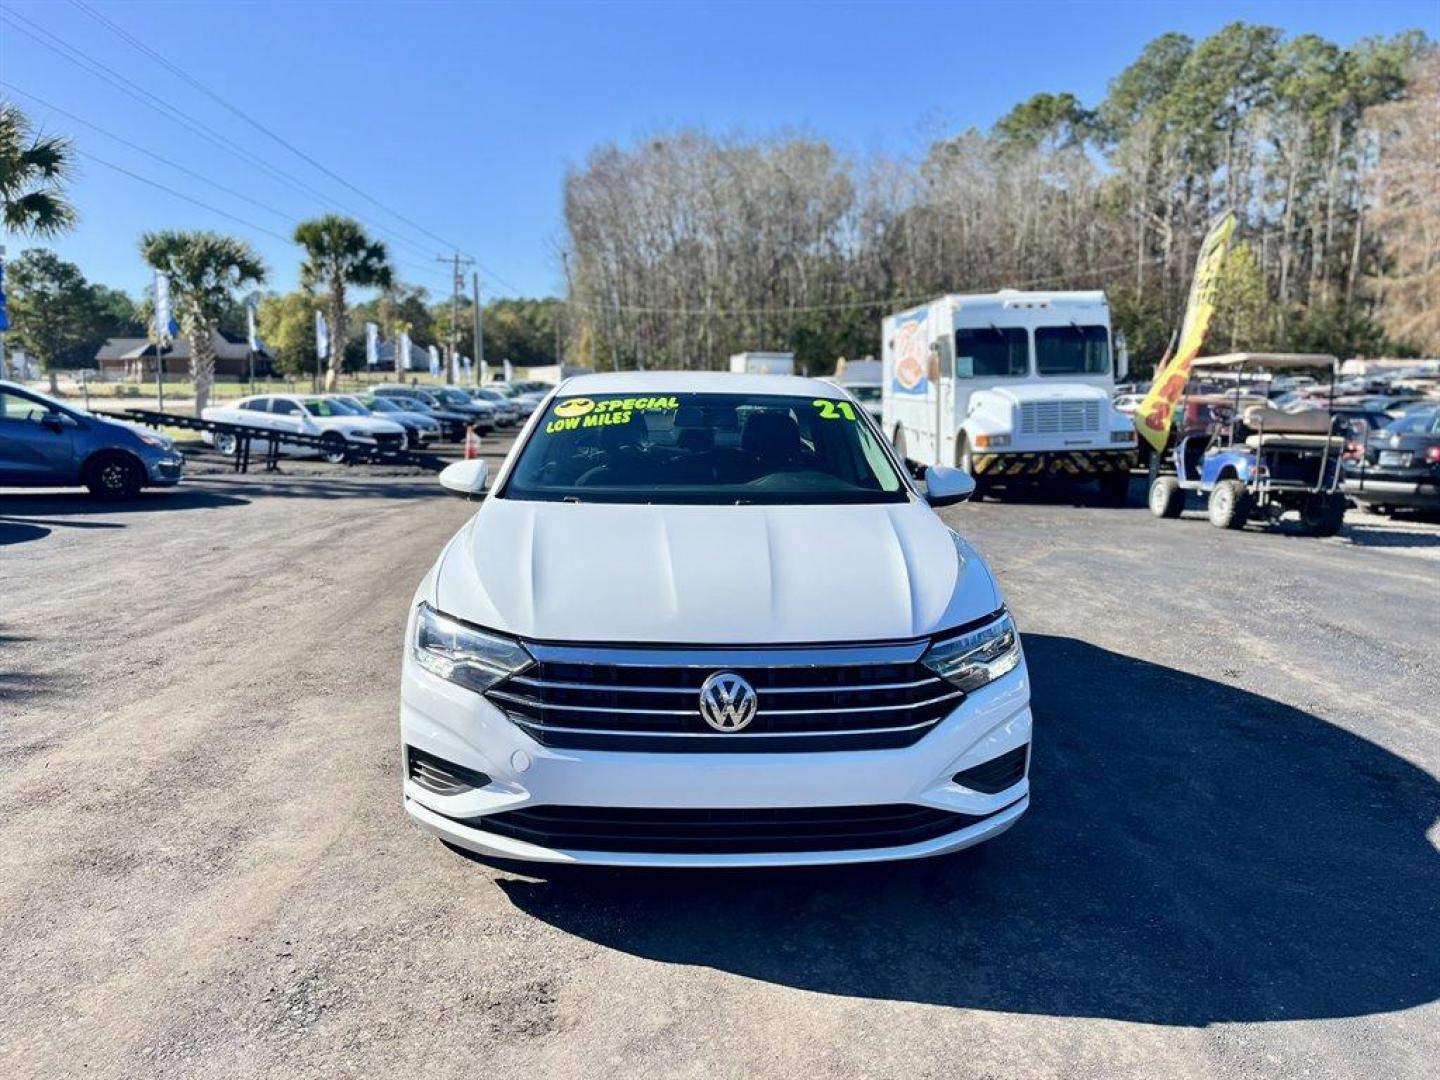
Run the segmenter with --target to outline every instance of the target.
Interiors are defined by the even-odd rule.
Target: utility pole
[[[447,385],[453,385],[455,381],[455,370],[458,354],[458,314],[459,300],[464,284],[461,267],[474,265],[475,260],[467,257],[463,259],[458,252],[449,257],[438,256],[435,261],[452,264],[453,286],[449,349],[450,353],[446,367],[445,380]]]
[[[484,352],[482,314],[478,273],[472,271],[472,279],[474,314],[474,343],[475,353],[474,362],[472,367],[473,379],[477,384],[483,382],[484,370]]]

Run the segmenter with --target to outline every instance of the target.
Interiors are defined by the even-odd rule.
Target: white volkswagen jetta
[[[561,384],[530,421],[474,515],[446,546],[417,592],[406,631],[401,704],[405,806],[417,822],[460,848],[511,859],[626,865],[717,866],[837,863],[927,856],[967,847],[1007,830],[1028,807],[1029,683],[1017,632],[986,563],[931,507],[965,499],[974,485],[962,471],[932,467],[915,483],[856,402],[832,383],[793,377],[647,372],[580,377]],[[470,460],[447,468],[441,482],[476,498],[486,487],[485,465]]]

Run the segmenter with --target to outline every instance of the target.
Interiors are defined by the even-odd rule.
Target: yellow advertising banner
[[[1212,225],[1201,246],[1177,349],[1171,360],[1156,372],[1151,387],[1134,415],[1136,430],[1159,452],[1164,450],[1177,402],[1182,395],[1193,363],[1200,351],[1213,314],[1215,295],[1221,269],[1236,222],[1233,212],[1228,211]]]

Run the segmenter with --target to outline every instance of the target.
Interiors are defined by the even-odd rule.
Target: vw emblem
[[[750,724],[758,710],[758,698],[754,689],[743,677],[731,672],[719,672],[707,677],[700,690],[699,701],[699,711],[709,726],[721,732],[734,732],[742,730]]]

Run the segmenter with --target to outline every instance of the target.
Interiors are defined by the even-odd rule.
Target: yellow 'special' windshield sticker
[[[819,411],[819,419],[828,420],[844,419],[852,422],[857,419],[850,402],[827,399],[816,399],[812,403]]]
[[[656,396],[606,399],[571,398],[561,401],[554,406],[552,419],[545,426],[546,434],[552,434],[589,428],[628,424],[637,412],[672,411],[679,408],[677,397]]]

